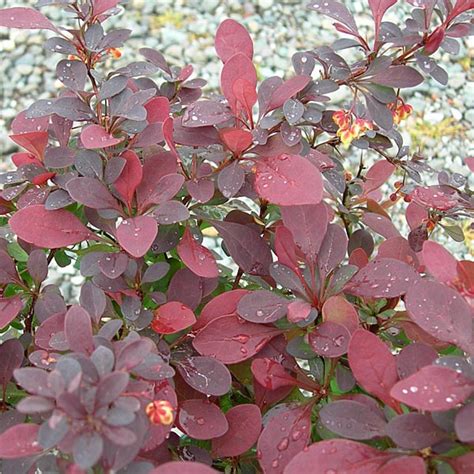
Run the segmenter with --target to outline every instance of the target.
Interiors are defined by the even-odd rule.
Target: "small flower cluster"
[[[332,118],[339,128],[337,134],[344,146],[349,146],[352,141],[360,137],[368,130],[373,130],[373,123],[370,121],[356,116],[349,111],[344,110],[340,110],[333,113]]]
[[[118,59],[122,56],[122,52],[117,48],[107,48],[101,53],[97,54],[92,57],[91,63],[94,64],[104,59],[105,55],[110,56],[114,59]],[[85,53],[81,51],[76,55],[72,54],[68,55],[68,60],[78,60],[82,61],[87,62],[87,57]]]
[[[414,108],[410,105],[405,103],[402,98],[398,97],[396,101],[388,105],[388,107],[392,112],[394,123],[398,125],[401,121],[407,119],[411,114]]]

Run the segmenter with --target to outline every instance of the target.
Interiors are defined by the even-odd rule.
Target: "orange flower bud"
[[[146,406],[145,411],[151,423],[156,424],[167,425],[165,426],[171,425],[174,421],[174,409],[170,402],[166,400],[156,400],[151,402]]]
[[[115,48],[109,48],[106,50],[107,54],[111,55],[114,59],[119,59],[122,55],[121,51],[119,49]]]

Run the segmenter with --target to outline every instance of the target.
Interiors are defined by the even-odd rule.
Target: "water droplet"
[[[279,451],[283,451],[287,449],[289,444],[289,439],[286,437],[282,439],[277,446],[277,448]]]

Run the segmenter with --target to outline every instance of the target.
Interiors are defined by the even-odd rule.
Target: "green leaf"
[[[449,236],[450,237],[457,242],[463,242],[465,237],[463,231],[461,227],[457,225],[450,226],[442,225],[442,226],[445,231]]]
[[[7,249],[9,255],[19,262],[27,262],[28,258],[28,255],[18,243],[15,242],[13,243],[8,244]]]

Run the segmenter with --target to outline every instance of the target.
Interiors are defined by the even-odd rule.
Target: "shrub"
[[[456,239],[463,239],[458,222],[474,214],[473,194],[464,175],[430,169],[427,158],[405,146],[397,127],[413,110],[403,99],[400,90],[420,85],[428,76],[446,85],[448,75],[432,56],[439,48],[455,52],[458,39],[471,32],[468,11],[474,7],[472,0],[408,0],[414,8],[402,27],[382,19],[397,0],[368,0],[374,22],[373,33],[364,38],[348,8],[332,0],[313,1],[308,7],[332,18],[344,37],[331,45],[297,53],[291,58],[295,73],[291,78],[269,77],[258,85],[251,37],[237,21],[225,20],[216,32],[216,53],[222,62],[221,95],[203,95],[204,80],[193,77],[193,66],[172,67],[157,50],[140,49],[140,59],[113,71],[104,71],[104,59],[118,56],[130,30],[103,31],[107,19],[118,12],[118,0],[40,0],[39,6],[53,4],[68,11],[77,22],[58,28],[36,9],[18,7],[0,10],[1,27],[50,30],[55,34],[43,44],[49,52],[62,55],[55,72],[64,86],[56,98],[36,101],[13,120],[11,139],[24,150],[11,156],[16,169],[3,174],[0,207],[5,238],[0,240],[0,325],[19,334],[0,345],[2,401],[0,448],[4,472],[202,473],[213,472],[315,473],[474,472],[473,333],[474,263],[458,259],[434,240],[443,230]],[[57,286],[48,283],[48,267],[54,262],[77,267],[84,278],[78,302],[65,302]],[[351,98],[343,109],[331,105],[331,92],[349,90]],[[410,231],[391,218],[403,208]],[[474,172],[473,158],[466,158],[466,165]]]

